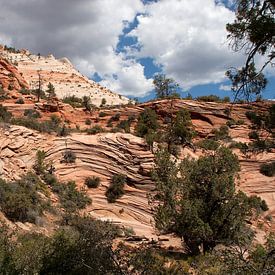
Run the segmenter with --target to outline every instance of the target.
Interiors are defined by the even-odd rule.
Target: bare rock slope
[[[54,86],[57,97],[61,99],[67,96],[75,95],[76,97],[91,96],[91,103],[98,106],[101,104],[103,97],[106,101],[106,104],[111,105],[127,104],[130,100],[123,96],[117,94],[89,79],[76,70],[67,58],[56,59],[53,55],[43,56],[31,54],[28,50],[22,50],[18,52],[11,52],[6,50],[2,47],[0,47],[0,58],[4,58],[14,65],[19,73],[26,80],[28,86],[32,89],[38,89],[38,83],[39,73],[41,77],[43,90],[47,90],[47,85],[51,82]]]

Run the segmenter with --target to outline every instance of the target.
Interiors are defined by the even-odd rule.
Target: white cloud
[[[138,16],[139,25],[129,34],[136,37],[141,48],[139,55],[141,57],[153,57],[158,64],[162,65],[165,73],[172,77],[186,89],[199,84],[218,83],[225,79],[224,72],[231,66],[238,66],[242,61],[241,55],[232,53],[229,48],[226,39],[226,23],[233,21],[234,17],[234,13],[222,5],[215,5],[215,0],[194,0],[191,2],[187,0],[163,0],[146,6],[145,14]]]
[[[231,91],[231,86],[230,85],[226,85],[222,84],[219,86],[219,90],[226,91]]]
[[[58,57],[68,56],[79,70],[89,76],[93,75],[96,72],[105,79],[104,85],[111,88],[116,83],[117,87],[116,91],[126,94],[134,94],[138,96],[148,92],[151,88],[143,73],[143,67],[134,61],[129,63],[124,55],[116,54],[116,48],[119,38],[128,22],[133,21],[137,13],[143,11],[144,6],[141,0],[54,0],[14,0],[12,1],[0,0],[0,22],[1,26],[0,35],[0,43],[7,43],[19,48],[27,48],[36,53],[46,54],[51,53]],[[119,75],[123,79],[116,80],[112,77],[113,74]]]

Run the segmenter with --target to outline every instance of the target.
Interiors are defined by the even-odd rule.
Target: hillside
[[[47,91],[47,86],[49,82],[53,84],[57,96],[60,100],[65,97],[74,95],[78,97],[89,96],[91,97],[92,104],[99,106],[101,103],[104,97],[107,105],[113,105],[126,104],[129,100],[125,97],[117,94],[89,79],[74,68],[70,61],[66,58],[56,59],[53,55],[43,56],[33,54],[26,50],[15,51],[9,50],[5,50],[3,46],[0,45],[0,59],[2,59],[0,66],[0,78],[3,74],[3,79],[10,75],[14,75],[14,81],[11,82],[11,85],[18,89],[18,84],[30,89],[37,89],[39,76],[40,75],[42,82],[42,89]],[[4,87],[8,87],[7,80],[3,81]],[[11,64],[7,65],[7,60]]]

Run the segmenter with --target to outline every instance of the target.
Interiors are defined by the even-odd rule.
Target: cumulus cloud
[[[228,47],[226,40],[225,24],[234,20],[234,13],[221,4],[217,4],[212,0],[194,0],[191,2],[187,0],[163,0],[146,6],[145,13],[138,16],[138,25],[129,35],[136,37],[141,48],[137,54],[141,57],[153,57],[157,63],[163,67],[164,72],[173,77],[186,89],[197,85],[211,83],[218,83],[224,80],[224,72],[228,67],[241,65],[242,59],[241,54],[233,54]]]
[[[111,88],[115,82],[118,88],[116,91],[126,94],[136,93],[137,96],[142,95],[152,89],[143,73],[143,67],[133,59],[130,64],[124,55],[116,53],[116,47],[124,28],[129,22],[133,21],[137,13],[143,11],[144,4],[139,0],[52,0],[11,0],[13,1],[0,0],[0,22],[1,26],[0,35],[0,43],[10,44],[18,48],[27,48],[36,53],[46,54],[51,53],[58,57],[68,56],[80,71],[91,77],[96,71],[105,81],[104,84]],[[114,74],[124,78],[118,81],[111,76]],[[139,82],[135,78],[135,72],[139,78]],[[134,81],[129,81],[132,77]]]
[[[143,96],[152,90],[152,80],[145,76],[144,67],[138,62],[139,58],[150,57],[168,76],[172,77],[186,89],[198,85],[210,83],[218,83],[224,80],[224,72],[228,67],[242,65],[242,56],[231,52],[226,41],[226,34],[225,25],[234,19],[233,12],[226,8],[223,0],[161,0],[157,1],[127,0],[16,0],[9,1],[0,0],[0,43],[9,44],[18,48],[27,48],[36,53],[47,54],[52,53],[59,58],[65,56],[71,59],[74,65],[84,74],[91,76],[97,73],[102,79],[101,84],[125,95]],[[137,15],[138,25],[128,35],[136,38],[137,43],[133,45],[126,45],[122,52],[118,53],[116,48],[125,27],[129,27],[129,22],[133,22]]]
[[[219,86],[219,90],[226,91],[231,91],[231,86],[230,85],[226,85],[222,84]]]

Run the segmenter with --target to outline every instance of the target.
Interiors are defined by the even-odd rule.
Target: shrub
[[[7,218],[14,222],[18,221],[23,222],[35,222],[36,217],[42,214],[45,204],[40,198],[37,193],[37,190],[43,190],[42,184],[38,178],[34,174],[29,173],[23,177],[19,180],[11,182],[7,182],[1,179],[0,180],[0,201],[1,211],[5,214]]]
[[[63,160],[60,162],[69,163],[74,163],[76,159],[76,156],[74,152],[70,150],[66,150],[63,155]]]
[[[230,138],[229,135],[229,131],[227,126],[225,125],[222,126],[218,129],[211,130],[214,135],[214,140],[224,140]]]
[[[112,121],[119,121],[120,119],[120,113],[117,113],[109,119]]]
[[[99,115],[99,117],[104,117],[108,115],[104,112],[100,112]]]
[[[201,96],[196,98],[196,100],[206,102],[230,102],[230,98],[228,97],[220,98],[219,96],[213,95],[208,95],[206,96]]]
[[[69,130],[65,125],[64,123],[62,127],[58,127],[57,130],[57,135],[63,137],[69,135],[70,131]]]
[[[59,197],[61,205],[68,211],[76,211],[76,210],[85,208],[87,204],[91,203],[91,199],[82,191],[78,191],[76,187],[76,185],[74,181],[69,181],[67,184],[63,183],[53,183],[52,188],[53,192],[57,193]]]
[[[117,128],[123,129],[126,133],[130,133],[130,124],[128,120],[122,120],[117,126]]]
[[[40,113],[36,110],[32,109],[26,109],[24,112],[24,116],[26,116],[30,118],[41,118],[41,117]]]
[[[12,115],[7,109],[7,107],[6,107],[1,104],[0,105],[0,123],[1,121],[4,122],[9,122],[12,117]]]
[[[74,95],[70,96],[67,96],[62,99],[63,102],[67,104],[69,104],[73,107],[75,108],[79,108],[83,106],[83,101],[82,99],[77,97]]]
[[[19,90],[19,92],[23,95],[30,95],[31,93],[32,92],[24,87]]]
[[[157,119],[157,115],[155,111],[149,108],[145,108],[145,110],[140,114],[138,118],[138,122],[136,128],[136,132],[138,136],[143,137],[151,131],[156,131],[159,125],[158,124]]]
[[[247,111],[245,114],[246,116],[252,123],[253,124],[258,127],[261,127],[262,121],[261,116],[259,116],[256,112],[252,111]]]
[[[112,177],[111,183],[105,194],[109,203],[113,203],[125,193],[124,188],[124,186],[126,182],[126,178],[124,175],[120,174],[117,174]]]
[[[101,105],[101,107],[107,104],[105,103],[107,102],[105,98],[102,98]]]
[[[91,176],[93,177],[89,177],[85,179],[85,185],[89,188],[97,188],[99,186],[100,182],[100,178],[99,177]]]
[[[250,139],[254,139],[258,140],[259,138],[259,136],[257,132],[256,131],[253,131],[249,132],[249,137]]]
[[[92,122],[91,121],[88,117],[85,121],[86,126],[87,125],[91,125]]]
[[[17,99],[15,103],[18,104],[24,104],[25,103],[23,98],[18,98],[20,99]]]
[[[210,139],[205,139],[197,143],[198,146],[206,150],[217,150],[219,146],[219,143],[217,141]]]
[[[274,162],[262,164],[260,167],[260,172],[264,175],[269,177],[273,177],[275,174],[275,161],[272,161]]]
[[[97,134],[101,132],[104,132],[104,129],[98,125],[95,125],[94,127],[87,129],[87,133],[91,135],[93,135]]]

